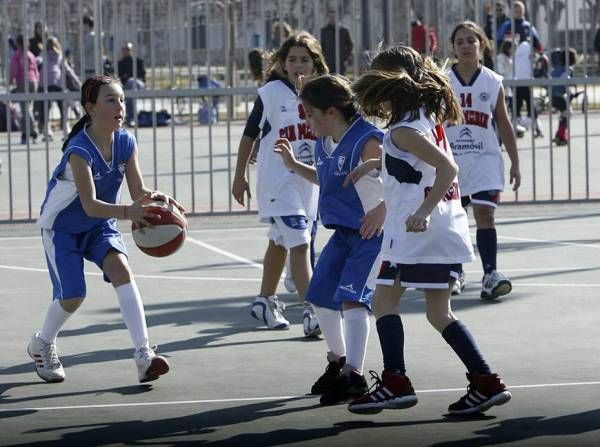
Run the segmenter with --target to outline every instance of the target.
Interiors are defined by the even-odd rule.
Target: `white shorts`
[[[266,236],[277,245],[290,249],[294,247],[310,243],[311,238],[309,220],[304,216],[280,216],[271,218],[271,225]]]

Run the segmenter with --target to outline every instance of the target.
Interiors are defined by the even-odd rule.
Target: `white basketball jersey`
[[[459,125],[452,125],[446,124],[446,134],[455,159],[459,167],[458,178],[462,195],[470,195],[478,192],[491,190],[502,191],[504,187],[504,163],[493,121],[496,104],[502,81],[502,77],[485,67],[480,67],[476,72],[471,80],[463,81],[454,66],[447,72],[454,92],[461,105],[464,116],[464,123]]]
[[[260,125],[262,133],[257,164],[257,199],[260,218],[267,221],[270,217],[292,215],[302,215],[311,220],[316,220],[318,195],[318,187],[288,170],[284,164],[281,156],[273,151],[277,138],[287,138],[294,149],[296,159],[308,165],[314,165],[314,148],[316,138],[306,122],[301,104],[296,94],[284,82],[278,80],[269,82],[258,90],[264,107]]]
[[[430,118],[426,118],[422,109],[418,120],[410,121],[404,120],[392,125],[383,138],[384,160],[382,164],[382,174],[384,186],[384,199],[387,211],[384,227],[384,238],[382,246],[382,260],[396,263],[413,264],[453,264],[473,261],[474,257],[469,232],[467,215],[461,204],[459,189],[456,178],[445,196],[437,205],[431,214],[428,228],[425,232],[415,233],[406,231],[406,219],[419,208],[434,183],[436,172],[435,168],[411,153],[396,146],[392,140],[391,134],[394,129],[401,127],[409,127],[422,135],[452,158],[443,127],[437,124]]]

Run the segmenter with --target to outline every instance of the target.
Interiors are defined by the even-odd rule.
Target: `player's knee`
[[[390,300],[380,296],[375,296],[372,301],[372,311],[375,318],[378,319],[386,315],[398,314],[397,305]]]
[[[60,304],[62,308],[65,312],[72,313],[73,313],[79,308],[83,301],[83,298],[71,298],[69,299],[62,299],[60,300]]]
[[[452,315],[448,312],[439,312],[428,310],[426,314],[428,322],[440,333],[454,320]]]
[[[133,276],[126,259],[124,255],[119,253],[117,254],[112,254],[107,256],[103,264],[104,272],[115,288],[116,287],[130,282],[133,280]]]

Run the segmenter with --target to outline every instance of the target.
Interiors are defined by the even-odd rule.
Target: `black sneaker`
[[[326,390],[322,395],[320,399],[321,405],[333,405],[347,401],[361,396],[368,392],[368,386],[364,376],[352,370],[349,375],[339,375],[334,381],[331,387]]]
[[[338,360],[333,360],[329,361],[324,373],[319,378],[313,385],[311,389],[311,395],[322,395],[327,389],[331,387],[336,378],[339,376],[341,369],[345,364],[346,358],[341,356]]]

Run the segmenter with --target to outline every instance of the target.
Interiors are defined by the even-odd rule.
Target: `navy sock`
[[[383,355],[384,369],[388,371],[397,372],[404,375],[406,371],[404,360],[404,334],[402,321],[399,315],[387,315],[380,318],[376,321],[377,330]]]
[[[497,249],[497,235],[495,227],[488,229],[478,229],[476,233],[476,241],[482,264],[484,273],[490,273],[496,269]]]
[[[459,357],[470,373],[487,374],[491,374],[491,370],[489,365],[483,357],[473,337],[466,326],[461,321],[457,320],[448,325],[442,332],[443,337]]]

